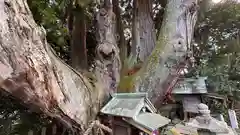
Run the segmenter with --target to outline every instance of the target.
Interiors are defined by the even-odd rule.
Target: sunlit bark
[[[0,21],[0,81],[0,88],[8,92],[22,101],[31,109],[40,110],[50,116],[57,118],[63,123],[72,128],[79,129],[79,133],[85,130],[91,120],[94,120],[101,106],[107,92],[105,88],[109,88],[111,86],[105,86],[104,82],[99,82],[102,78],[97,79],[104,73],[98,71],[95,80],[89,81],[90,78],[84,76],[60,60],[47,43],[45,30],[37,25],[33,19],[31,12],[28,7],[26,0],[9,1],[0,0],[0,12],[1,16]],[[101,52],[101,47],[99,47],[97,52]],[[107,32],[107,36],[114,34]],[[101,61],[98,63],[102,64],[105,61]],[[116,50],[114,57],[118,54]],[[93,70],[97,71],[98,67]]]
[[[166,93],[167,88],[173,79],[176,75],[176,69],[180,61],[184,60],[184,56],[186,56],[190,48],[191,40],[192,40],[193,32],[197,17],[197,0],[181,0],[183,1],[175,0],[169,0],[166,8],[164,21],[163,21],[160,33],[156,46],[148,59],[144,64],[141,70],[139,75],[136,80],[135,87],[138,90],[142,92],[148,92],[151,100],[153,103],[160,105],[163,97]]]

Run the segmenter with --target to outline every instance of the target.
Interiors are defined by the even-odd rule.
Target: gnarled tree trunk
[[[95,60],[95,66],[93,70],[96,76],[96,81],[91,82],[85,77],[67,65],[59,59],[48,45],[45,36],[45,31],[36,24],[28,7],[26,0],[0,0],[0,68],[0,87],[20,99],[31,107],[38,108],[49,115],[57,118],[71,127],[76,126],[80,126],[80,130],[85,130],[89,121],[95,118],[103,101],[108,94],[116,91],[116,86],[119,81],[119,74],[121,66],[119,55],[119,50],[116,43],[115,34],[115,16],[112,10],[112,5],[108,0],[100,10],[97,16],[98,35],[98,45],[96,49],[97,56]],[[171,74],[175,62],[180,60],[187,52],[187,47],[190,43],[193,29],[196,19],[196,0],[168,0],[168,4],[166,13],[159,39],[154,50],[134,80],[132,81],[138,91],[148,91],[153,102],[163,96],[165,91],[164,84]],[[165,66],[166,64],[170,65],[170,68]]]
[[[104,98],[107,93],[106,88],[110,88],[109,83],[96,81],[90,83],[87,77],[85,77],[59,59],[54,52],[49,46],[45,38],[46,34],[44,29],[38,26],[35,22],[27,4],[27,0],[18,0],[14,1],[10,0],[0,0],[0,12],[1,16],[0,21],[0,82],[0,88],[10,93],[21,100],[31,108],[39,109],[45,113],[60,120],[72,128],[76,126],[82,131],[85,130],[91,120],[95,119]],[[103,58],[98,65],[111,65],[118,66],[110,63],[117,59],[115,57],[119,58],[117,49],[114,47],[115,43],[113,38],[112,50],[114,50],[114,54],[109,61]],[[111,42],[107,40],[109,42],[101,42],[98,49],[98,53],[110,54],[104,48],[107,43],[107,45]],[[99,25],[99,31],[104,30],[106,33],[105,38],[110,35],[114,35],[111,30]],[[102,77],[105,73],[99,72],[98,67],[93,69],[98,73],[96,77]],[[109,11],[104,14],[112,19]],[[112,27],[111,20],[108,26]],[[108,61],[108,64],[104,64],[105,60]],[[114,73],[111,77],[116,78]],[[102,80],[102,78],[98,78],[95,80]],[[100,19],[106,16],[99,16]],[[101,66],[100,68],[104,70]]]

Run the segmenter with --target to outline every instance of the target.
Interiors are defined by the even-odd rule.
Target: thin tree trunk
[[[155,28],[157,32],[156,33],[156,38],[158,38],[160,33],[161,28],[164,15],[165,7],[166,9],[167,0],[162,0],[160,3],[161,7],[156,15],[155,22]]]
[[[71,39],[72,37],[73,23],[73,19],[74,21],[73,16],[73,0],[69,0],[69,2],[67,6],[66,13],[67,22],[68,30],[70,37]]]
[[[113,10],[116,16],[116,23],[119,42],[120,55],[121,63],[124,64],[124,61],[127,57],[127,47],[124,35],[123,24],[121,18],[121,14],[119,6],[119,0],[113,0]]]
[[[77,5],[77,7],[74,13],[73,14],[74,18],[73,25],[71,48],[71,66],[77,70],[79,71],[83,69],[87,69],[88,67],[87,55],[86,42],[86,20],[84,10],[85,9]]]
[[[140,30],[139,26],[140,28],[139,24],[138,13],[139,8],[138,7],[138,0],[133,0],[133,13],[132,28],[132,38],[131,53],[130,52],[131,58],[132,56],[135,60],[134,61],[135,64],[138,56],[139,56],[138,52],[138,48],[136,47],[140,46],[140,35],[139,28]]]

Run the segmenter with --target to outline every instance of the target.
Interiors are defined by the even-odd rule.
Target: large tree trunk
[[[147,61],[142,68],[140,72],[140,76],[136,78],[137,82],[135,84],[135,88],[142,92],[148,92],[149,96],[156,106],[160,105],[162,101],[167,89],[173,80],[176,76],[178,64],[180,64],[180,61],[184,59],[188,52],[189,47],[191,43],[194,27],[196,22],[197,14],[197,0],[168,0],[167,9],[165,12],[165,16],[164,21],[162,24],[161,30],[157,44]]]
[[[81,125],[80,130],[85,130],[90,120],[95,119],[105,95],[116,91],[116,86],[119,81],[119,73],[121,66],[119,55],[119,50],[116,43],[115,36],[115,17],[112,11],[112,5],[108,3],[100,10],[97,16],[98,35],[98,45],[96,49],[97,55],[95,62],[95,66],[93,70],[96,76],[96,81],[91,83],[83,76],[60,60],[48,45],[46,41],[44,29],[42,29],[35,23],[25,0],[0,0],[0,12],[1,16],[0,21],[0,49],[1,53],[0,58],[0,87],[20,99],[33,108],[39,108],[49,115],[57,118],[71,127]],[[135,88],[141,91],[148,91],[153,102],[156,101],[165,94],[165,84],[171,74],[171,68],[165,67],[166,64],[172,66],[176,65],[175,61],[179,61],[186,52],[191,40],[193,27],[196,20],[196,13],[195,6],[196,0],[169,0],[165,17],[157,45],[137,76],[130,83],[136,80]]]
[[[159,37],[155,47],[151,54],[148,58],[144,63],[133,70],[124,76],[121,80],[119,87],[121,89],[129,91],[134,91],[132,90],[143,92],[148,92],[149,97],[154,104],[158,107],[162,102],[168,88],[176,77],[177,69],[180,62],[185,60],[185,57],[188,53],[189,46],[190,46],[193,33],[193,29],[196,22],[197,12],[197,0],[168,0],[168,2],[165,13]]]
[[[43,28],[39,27],[34,21],[26,0],[0,0],[0,47],[0,88],[10,93],[21,100],[31,108],[35,109],[39,109],[49,115],[59,119],[70,127],[80,126],[80,130],[85,130],[90,120],[93,120],[98,112],[104,96],[105,90],[104,92],[101,82],[93,82],[93,85],[89,83],[88,79],[77,72],[60,60],[49,46],[45,38],[46,34]]]

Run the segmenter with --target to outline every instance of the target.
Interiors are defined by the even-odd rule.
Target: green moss
[[[139,75],[139,71],[132,75],[127,75],[126,73],[127,71],[135,66],[137,61],[137,58],[132,55],[130,55],[130,57],[124,60],[124,64],[120,75],[120,81],[118,87],[118,92],[132,92],[134,88],[134,85],[136,77],[137,76]]]
[[[158,65],[160,62],[160,53],[162,53],[162,49],[163,51],[166,45],[167,45],[166,42],[166,38],[163,36],[159,37],[159,38],[155,47],[148,59],[144,64],[144,66],[142,67],[140,75],[144,75],[145,72],[148,72],[154,69],[154,67]]]
[[[123,76],[121,79],[121,80],[118,87],[118,92],[131,92],[134,87],[133,82],[133,80],[136,78],[133,76]]]
[[[151,72],[148,72],[154,70],[154,69],[158,64],[159,66],[160,59],[160,55],[166,46],[167,44],[167,37],[164,37],[166,36],[162,34],[159,38],[155,47],[151,54],[148,58],[147,61],[144,62],[140,70],[134,74],[129,76],[125,74],[128,70],[134,67],[137,63],[136,57],[133,57],[131,54],[129,58],[124,61],[124,65],[122,69],[120,81],[118,89],[119,89],[119,92],[133,92],[137,77],[140,76],[140,78],[144,78],[144,76],[148,75],[146,74]]]

